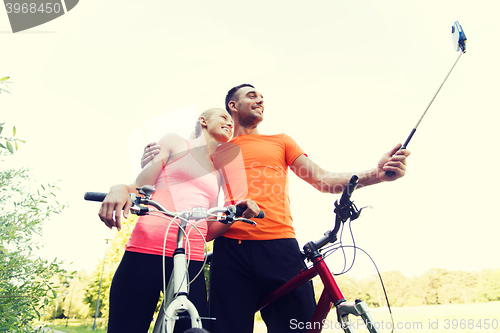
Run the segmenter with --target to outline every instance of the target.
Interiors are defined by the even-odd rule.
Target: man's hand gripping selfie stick
[[[452,27],[453,44],[457,52],[461,51],[457,59],[436,92],[420,118],[410,133],[408,137],[405,142],[400,149],[406,149],[417,128],[427,112],[436,97],[462,55],[466,52],[466,43],[467,39],[460,24],[457,20]],[[391,176],[395,174],[393,171],[386,171],[386,176]]]

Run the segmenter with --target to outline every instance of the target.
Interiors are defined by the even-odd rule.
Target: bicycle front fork
[[[186,261],[187,263],[186,256],[184,249],[176,249],[173,259],[174,263],[174,268],[169,282],[167,288],[154,328],[153,333],[169,333],[173,332],[176,322],[181,314],[187,314],[191,319],[191,326],[194,328],[202,328],[201,319],[197,310],[193,303],[188,298],[188,292],[189,276]]]
[[[342,329],[347,333],[354,333],[353,326],[349,319],[349,315],[353,315],[362,318],[365,325],[370,333],[380,333],[379,329],[376,326],[372,316],[369,312],[369,308],[365,302],[358,299],[354,303],[342,302],[336,306],[337,310],[338,321],[341,325]]]

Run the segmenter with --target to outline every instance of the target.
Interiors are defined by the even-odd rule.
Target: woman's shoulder
[[[178,134],[173,132],[169,132],[164,135],[163,136],[160,140],[160,141],[165,140],[171,140],[184,141],[185,143],[186,139],[185,138]]]
[[[179,145],[184,145],[185,147],[186,141],[187,140],[180,135],[176,133],[166,133],[158,142],[158,144],[162,147],[169,147],[171,148],[175,147]]]

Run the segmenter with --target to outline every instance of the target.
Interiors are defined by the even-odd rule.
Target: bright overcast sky
[[[99,205],[82,200],[84,191],[107,191],[111,185],[134,180],[129,154],[129,136],[134,133],[135,155],[146,142],[173,128],[188,131],[194,124],[196,111],[222,106],[227,89],[244,82],[252,83],[265,97],[265,119],[260,128],[262,134],[286,133],[292,136],[315,162],[330,171],[361,170],[375,166],[380,156],[399,142],[404,141],[457,58],[451,39],[451,27],[458,19],[468,37],[467,54],[463,55],[411,141],[407,177],[395,183],[379,185],[356,192],[354,198],[358,207],[372,205],[353,226],[357,245],[370,253],[382,271],[399,270],[406,275],[421,274],[433,267],[467,271],[500,267],[494,253],[498,253],[499,218],[496,212],[499,182],[495,153],[498,141],[499,45],[495,32],[500,30],[499,1],[436,1],[424,0],[275,2],[195,1],[95,1],[82,1],[71,11],[52,22],[12,35],[6,13],[0,11],[0,77],[11,76],[11,94],[0,93],[0,121],[18,127],[18,137],[28,142],[3,165],[29,167],[40,183],[61,179],[59,199],[71,205],[64,213],[45,223],[45,255],[75,262],[71,267],[92,270],[102,257],[108,232],[97,216]],[[294,176],[290,179],[292,207],[299,242],[318,239],[332,225],[334,196],[318,193]],[[359,254],[356,275],[374,274],[373,266]],[[145,135],[133,130],[154,117],[161,117]],[[341,269],[340,258],[331,262],[336,270]],[[184,112],[169,112],[183,108]]]

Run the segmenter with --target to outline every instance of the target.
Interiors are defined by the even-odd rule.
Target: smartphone
[[[452,27],[452,32],[453,44],[457,52],[461,50],[464,54],[465,53],[466,47],[466,43],[467,39],[465,35],[461,26],[457,20]]]

